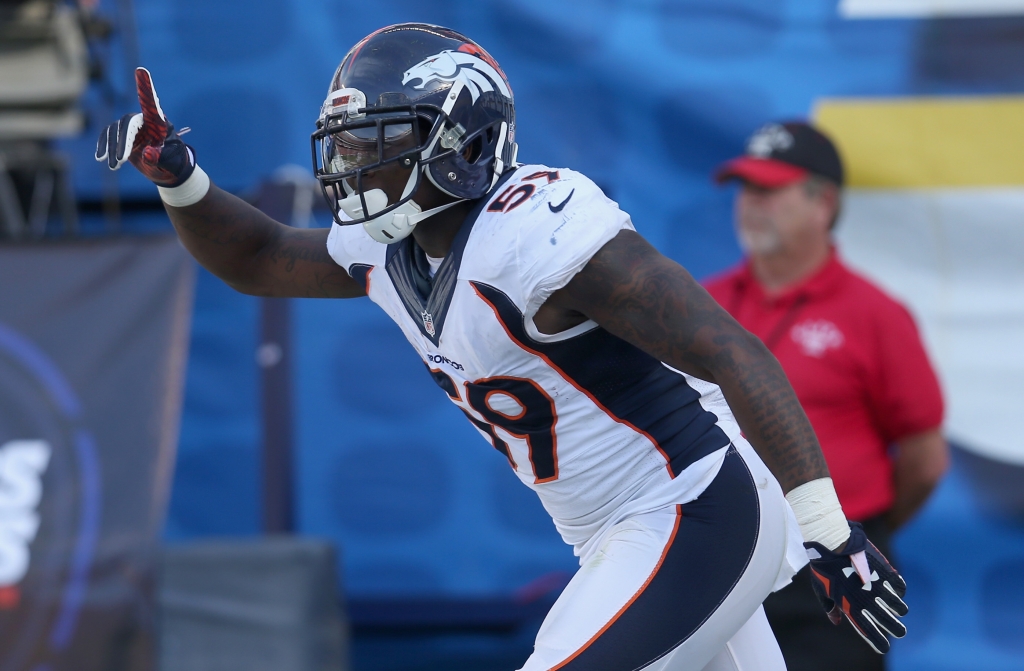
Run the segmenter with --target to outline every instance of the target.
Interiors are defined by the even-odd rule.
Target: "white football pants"
[[[791,572],[786,561],[789,511],[779,485],[746,441],[740,439],[727,455],[716,478],[696,500],[628,518],[613,527],[601,545],[575,575],[548,614],[537,636],[535,650],[521,671],[785,671],[784,661],[761,606],[783,572]]]

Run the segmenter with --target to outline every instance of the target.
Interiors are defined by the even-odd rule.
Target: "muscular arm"
[[[894,530],[906,523],[923,505],[948,468],[949,462],[949,448],[938,429],[905,438],[897,442],[894,469],[895,501],[888,514],[888,522]]]
[[[362,287],[334,262],[327,252],[328,229],[297,229],[278,223],[251,205],[211,184],[208,194],[197,203],[184,207],[164,206],[184,246],[204,267],[240,292],[261,296],[346,298],[365,295]]]
[[[557,307],[582,313],[613,333],[673,367],[720,386],[745,435],[787,492],[803,483],[830,475],[815,435],[780,365],[764,345],[724,311],[682,267],[660,254],[636,232],[622,231],[599,251],[578,275],[548,300]]]

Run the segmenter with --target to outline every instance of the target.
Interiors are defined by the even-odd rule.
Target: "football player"
[[[785,669],[760,603],[810,558],[822,603],[834,623],[845,617],[879,653],[889,649],[888,636],[903,636],[904,582],[843,513],[813,432],[775,358],[709,297],[682,267],[662,256],[635,231],[629,217],[585,176],[568,169],[518,163],[512,87],[496,61],[473,41],[451,30],[417,23],[385,27],[362,40],[345,56],[331,81],[312,140],[313,167],[336,218],[331,230],[293,230],[213,185],[162,112],[147,70],[136,71],[142,114],[127,115],[102,133],[95,157],[115,169],[129,161],[155,183],[184,245],[204,266],[240,292],[268,296],[370,297],[398,324],[440,388],[538,496],[580,561],[580,568],[546,617],[525,668],[597,671]]]

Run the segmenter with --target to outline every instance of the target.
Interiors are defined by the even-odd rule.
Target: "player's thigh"
[[[593,650],[604,647],[606,641],[619,638],[618,629],[625,625],[636,635],[628,614],[623,620],[624,612],[642,596],[650,591],[646,589],[675,533],[679,517],[677,507],[672,507],[633,517],[616,525],[601,546],[574,576],[545,618],[537,637],[534,653],[523,667],[523,671],[539,671],[561,667],[581,657],[589,658]]]
[[[785,671],[785,662],[761,605],[774,586],[785,555],[787,532],[786,519],[788,515],[781,492],[767,486],[760,489],[761,515],[758,540],[748,565],[731,590],[697,630],[661,660],[644,669],[650,671]],[[750,463],[756,481],[763,464]]]
[[[735,449],[729,452],[718,475],[704,493],[693,502],[633,517],[615,526],[594,556],[584,564],[551,610],[538,635],[535,651],[523,671],[549,670],[624,671],[645,668],[668,671],[701,670],[751,617],[774,585],[785,549],[785,519],[777,501],[762,502],[770,488],[757,486],[757,468],[753,473]]]
[[[763,610],[759,608],[754,614],[726,644],[705,667],[702,671],[786,671],[785,662]]]

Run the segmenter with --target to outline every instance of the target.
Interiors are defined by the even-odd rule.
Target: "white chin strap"
[[[378,216],[373,216],[389,206],[387,194],[382,189],[373,189],[363,194],[368,212],[364,213],[360,196],[345,183],[345,190],[351,194],[339,202],[339,207],[350,219],[360,219],[367,216],[372,217],[363,223],[363,227],[373,240],[385,244],[389,244],[399,241],[410,235],[418,223],[461,202],[461,199],[429,210],[424,211],[411,199],[389,212]],[[401,198],[408,196],[418,184],[417,174],[415,170],[410,176]]]

